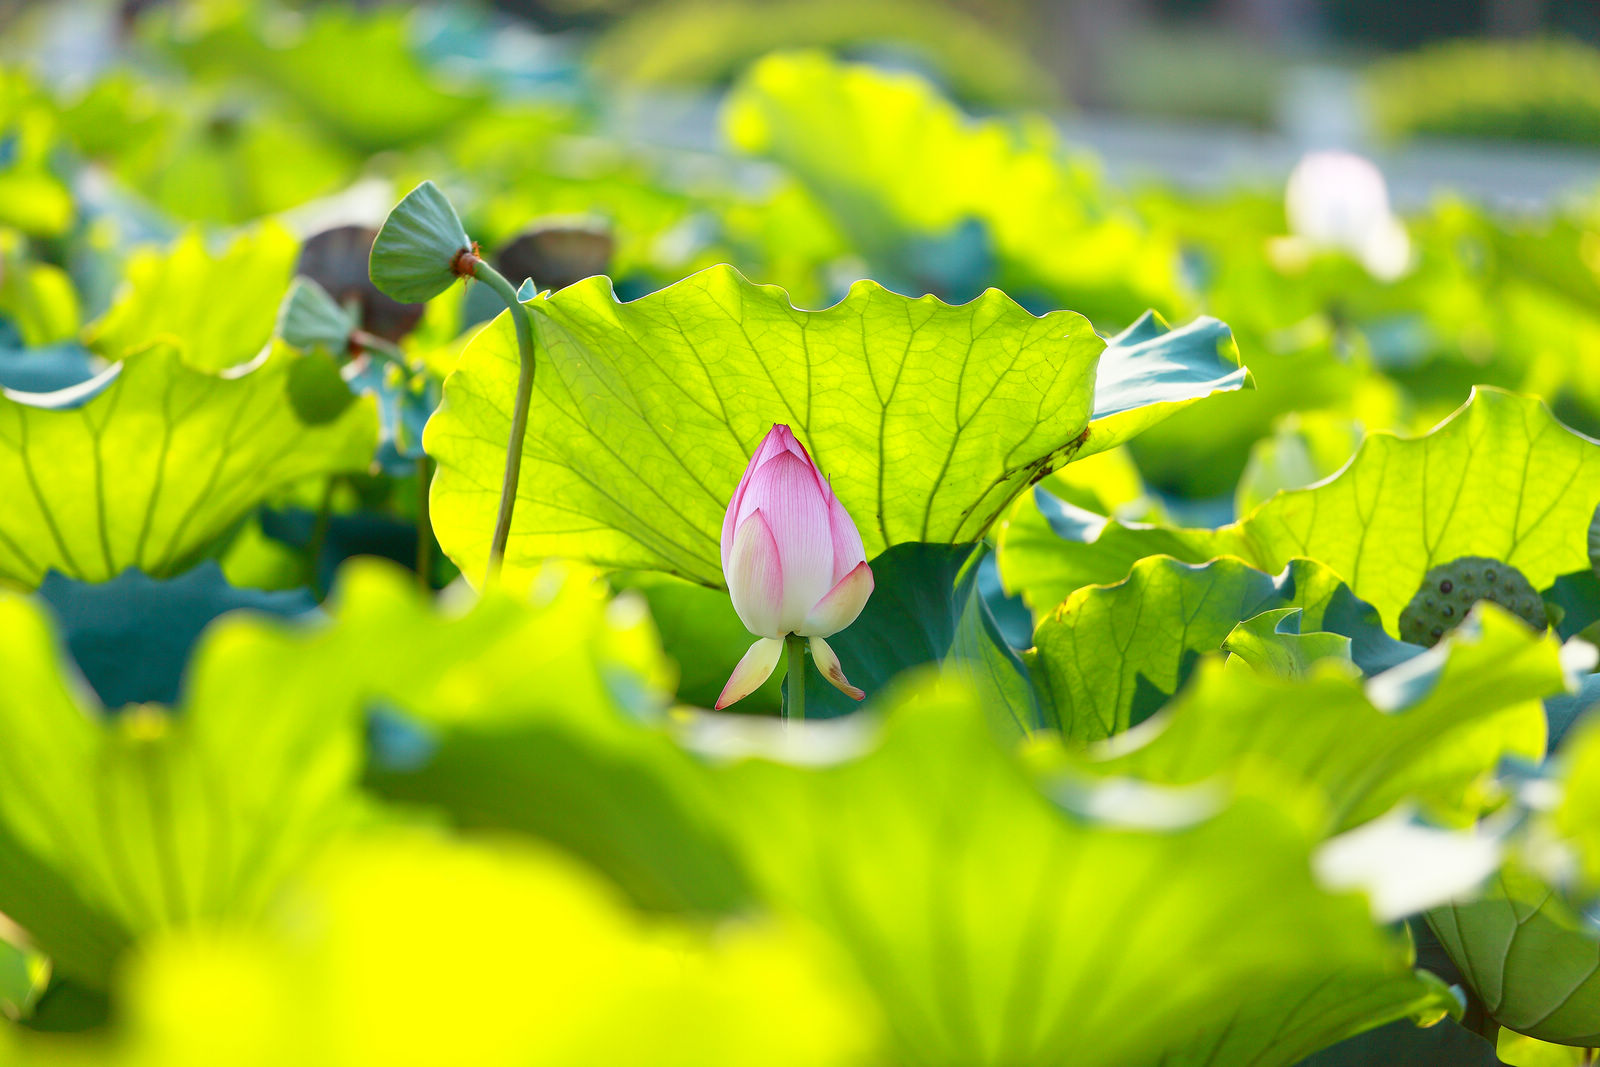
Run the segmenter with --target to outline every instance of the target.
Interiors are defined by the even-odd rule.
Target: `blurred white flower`
[[[1284,199],[1290,232],[1315,246],[1341,249],[1356,257],[1378,280],[1391,281],[1405,273],[1411,258],[1411,244],[1404,226],[1391,210],[1387,187],[1381,171],[1367,158],[1343,151],[1316,151],[1302,156],[1289,178]]]

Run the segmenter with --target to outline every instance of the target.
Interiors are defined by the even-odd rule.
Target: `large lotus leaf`
[[[441,1064],[660,1064],[666,1067],[827,1067],[866,1062],[878,1039],[879,1021],[821,938],[771,922],[747,922],[715,928],[675,920],[643,920],[602,881],[558,853],[505,842],[454,843],[437,835],[390,833],[353,845],[311,871],[254,936],[227,929],[160,941],[141,954],[117,985],[117,1027],[89,1039],[22,1042],[34,1056],[7,1064],[94,1067],[264,1067],[292,1062],[341,1067],[430,1067]]]
[[[82,580],[107,580],[131,566],[159,578],[184,570],[229,527],[279,486],[313,475],[360,469],[371,459],[377,423],[369,402],[354,404],[332,421],[308,426],[298,415],[288,393],[296,359],[277,352],[244,373],[214,374],[195,369],[172,346],[158,345],[131,356],[72,395],[7,393],[0,400],[0,481],[14,489],[0,515],[0,576],[33,586],[51,569]]]
[[[771,55],[752,66],[727,99],[723,125],[737,148],[775,160],[800,178],[834,216],[857,250],[875,265],[914,277],[925,270],[912,253],[916,237],[944,236],[975,220],[988,233],[1000,266],[1000,283],[1010,291],[1043,291],[1110,324],[1130,323],[1146,307],[1179,306],[1178,250],[1169,238],[1148,233],[1132,213],[1112,199],[1089,166],[1068,156],[1052,124],[1040,115],[1016,121],[971,120],[921,77],[862,65],[839,63],[819,52]],[[1093,249],[1093,255],[1064,255],[1064,249]]]
[[[1587,564],[1585,537],[1588,520],[1600,498],[1600,446],[1562,425],[1538,399],[1480,387],[1463,407],[1425,436],[1406,440],[1386,433],[1370,435],[1343,471],[1316,486],[1276,494],[1239,522],[1214,530],[1178,530],[1099,523],[1042,522],[1027,516],[1025,507],[1001,537],[1000,564],[1009,588],[1027,588],[1040,573],[1053,589],[1067,582],[1113,581],[1123,576],[1123,562],[1159,551],[1195,562],[1227,554],[1274,572],[1296,556],[1314,558],[1340,573],[1356,595],[1376,606],[1390,628],[1430,567],[1467,555],[1494,557],[1519,568],[1538,589]]]
[[[1582,888],[1590,892],[1600,890],[1600,717],[1590,714],[1583,717],[1572,727],[1561,756],[1565,789],[1562,802],[1555,814],[1556,825],[1561,835],[1571,841],[1577,853],[1582,879]]]
[[[1191,562],[1202,562],[1229,552],[1211,551],[1214,531],[1172,528],[1146,523],[1122,523],[1060,497],[1041,484],[1018,500],[998,527],[997,563],[1004,590],[1019,595],[1037,615],[1053,610],[1073,592],[1085,586],[1117,583],[1126,578],[1136,562],[1149,556],[1164,555]]]
[[[219,255],[210,252],[200,231],[190,229],[167,250],[145,249],[133,254],[125,267],[125,285],[108,311],[85,331],[91,348],[110,360],[117,360],[162,341],[181,348],[191,366],[217,372],[252,360],[273,335],[278,300],[289,286],[299,242],[281,225],[270,223],[235,238]]]
[[[1225,776],[1247,791],[1281,796],[1304,784],[1312,787],[1331,828],[1345,830],[1408,799],[1422,803],[1435,819],[1469,824],[1485,805],[1484,783],[1504,756],[1538,761],[1543,755],[1547,729],[1540,699],[1565,687],[1558,646],[1491,604],[1483,606],[1439,646],[1367,682],[1337,660],[1320,664],[1302,681],[1208,663],[1166,709],[1135,733],[1111,742],[1095,765],[1097,772],[1180,786]]]
[[[158,20],[155,29],[163,46],[171,47],[196,71],[249,81],[289,99],[334,136],[369,153],[414,142],[440,133],[487,103],[481,87],[456,85],[427,66],[413,44],[413,13],[407,9],[359,10],[339,5],[322,6],[305,13],[290,26],[262,24],[276,13],[267,8],[219,6],[209,19],[178,18],[174,27]],[[362,77],[351,77],[351,57],[360,57]]]
[[[819,767],[753,759],[718,771],[727,800],[722,809],[770,898],[808,917],[840,939],[884,1009],[893,1043],[886,1061],[931,1064],[1286,1064],[1357,1031],[1442,1004],[1442,986],[1411,971],[1408,946],[1374,925],[1360,896],[1324,892],[1311,877],[1308,844],[1270,805],[1236,801],[1218,812],[1196,795],[1126,789],[1115,806],[1090,788],[1074,813],[1057,809],[995,741],[973,694],[948,686],[912,689],[889,712],[880,742],[864,755]],[[806,733],[839,728],[818,723]]]
[[[15,917],[45,950],[72,959],[77,977],[103,984],[116,948],[131,935],[214,920],[253,920],[283,883],[362,811],[356,788],[365,726],[372,730],[377,769],[437,787],[402,789],[413,802],[437,802],[467,824],[540,831],[586,858],[641,900],[657,906],[728,906],[742,883],[697,806],[707,788],[687,756],[636,718],[662,706],[663,668],[647,621],[637,603],[608,604],[582,576],[547,580],[533,605],[501,593],[460,618],[437,613],[425,603],[409,576],[383,563],[347,567],[327,627],[307,628],[236,615],[209,628],[193,658],[177,709],[140,704],[111,719],[61,674],[41,610],[17,596],[0,597],[8,641],[0,649],[8,682],[0,704],[0,912]],[[487,780],[476,765],[457,762],[474,794],[431,761],[469,735],[494,741],[518,757]],[[386,721],[412,728],[397,744],[381,730]],[[528,788],[506,790],[500,772],[524,775]]]
[[[0,860],[15,848],[26,851],[32,863],[0,863],[0,910],[17,918],[43,950],[72,962],[75,976],[94,985],[106,982],[118,940],[103,930],[142,934],[162,927],[257,915],[285,878],[353,818],[360,736],[352,716],[338,714],[341,659],[313,653],[284,638],[226,626],[214,635],[189,681],[188,699],[179,714],[148,704],[109,720],[64,677],[55,662],[55,642],[40,609],[21,597],[6,594],[0,601],[7,641],[0,648],[7,680],[0,704]],[[64,901],[40,901],[65,881],[94,920],[85,928]]]
[[[1400,1020],[1350,1038],[1303,1060],[1297,1067],[1373,1067],[1377,1065],[1403,1065],[1407,1067],[1501,1067],[1505,1062],[1497,1054],[1495,1044],[1448,1018],[1424,1028],[1406,1020]]]
[[[486,598],[460,619],[438,613],[399,574],[369,567],[347,568],[333,600],[337,640],[363,681],[375,753],[366,784],[384,797],[433,807],[463,827],[518,831],[556,843],[606,873],[639,905],[654,910],[726,911],[747,901],[748,887],[725,842],[708,830],[711,801],[695,762],[670,741],[659,721],[670,688],[669,671],[641,602],[630,596],[609,604],[599,595],[603,588],[576,575],[556,586],[548,575],[532,608],[503,593]]]
[[[1336,574],[1312,560],[1295,560],[1274,578],[1235,559],[1221,559],[1198,567],[1159,555],[1140,561],[1126,580],[1114,586],[1090,586],[1077,590],[1038,623],[1029,660],[1050,723],[1069,737],[1090,740],[1111,736],[1151,716],[1182,685],[1203,653],[1216,652],[1237,624],[1273,607],[1301,607],[1308,613],[1307,629],[1322,629],[1322,611],[1340,594],[1349,595]]]
[[[792,425],[858,524],[869,557],[898,542],[973,541],[1032,478],[1069,459],[1095,431],[1095,364],[1104,346],[1081,317],[1065,311],[1035,318],[995,290],[961,306],[899,296],[869,282],[858,283],[843,302],[819,312],[798,311],[779,288],[751,284],[729,267],[714,267],[639,300],[619,304],[604,279],[591,279],[526,304],[536,335],[538,370],[506,563],[507,575],[525,574],[546,556],[575,557],[613,567],[662,570],[708,585],[721,585],[719,538],[724,511],[754,446],[775,421]],[[442,547],[470,576],[482,573],[494,524],[518,364],[510,318],[504,315],[469,346],[446,386],[443,406],[426,430],[424,446],[439,462],[431,508]],[[1166,368],[1179,359],[1198,369],[1202,361],[1179,355],[1181,330],[1127,352],[1119,381],[1137,377],[1141,359]],[[1216,375],[1238,372],[1216,352],[1186,396],[1204,396]],[[1150,403],[1174,404],[1174,379],[1157,369]],[[1134,418],[1135,390],[1119,389],[1114,419]]]
[[[240,609],[284,616],[300,615],[315,609],[315,601],[305,589],[268,592],[231,586],[216,561],[207,561],[188,572],[162,582],[131,568],[106,582],[80,582],[53,572],[46,575],[38,590],[39,599],[49,606],[67,650],[103,705],[112,708],[135,703],[176,703],[190,653],[201,632],[220,615]]]
[[[1585,1047],[1600,1043],[1600,924],[1570,907],[1546,885],[1525,873],[1506,871],[1499,876],[1484,895],[1430,910],[1427,920],[1492,1017],[1504,1027],[1546,1041]]]

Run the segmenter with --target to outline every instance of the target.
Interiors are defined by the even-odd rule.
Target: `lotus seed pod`
[[[1544,602],[1527,579],[1515,568],[1493,558],[1466,556],[1428,570],[1420,587],[1400,614],[1400,636],[1410,643],[1432,647],[1449,631],[1457,627],[1476,602],[1487,599],[1515,614],[1536,630],[1544,630],[1548,623]]]
[[[1573,911],[1550,888],[1524,875],[1502,873],[1475,899],[1434,909],[1426,913],[1430,926],[1494,1020],[1509,1029],[1543,1041],[1590,1047],[1600,1041],[1600,975],[1594,964],[1600,949],[1600,924]]]
[[[362,328],[376,335],[396,342],[417,326],[425,306],[420,303],[400,303],[379,290],[368,275],[369,258],[378,231],[360,225],[343,225],[317,233],[307,239],[301,250],[296,272],[317,281],[340,306],[359,305]]]
[[[443,292],[458,280],[456,266],[459,256],[474,249],[451,203],[431,181],[424,181],[408,194],[389,214],[373,243],[369,263],[370,278],[378,289],[397,301],[411,303],[427,301]]]
[[[307,277],[296,277],[280,310],[277,326],[277,334],[289,344],[299,348],[321,347],[335,354],[343,354],[348,346],[351,334],[359,325],[352,313],[343,307],[317,282]]]
[[[524,231],[502,249],[497,258],[499,269],[512,280],[531,278],[537,290],[559,290],[587,277],[608,273],[614,249],[613,238],[609,232],[592,224],[573,224],[545,223]]]

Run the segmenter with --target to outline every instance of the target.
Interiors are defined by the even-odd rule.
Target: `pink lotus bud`
[[[849,626],[861,612],[875,585],[865,558],[862,540],[851,518],[809,456],[786,425],[774,425],[755,452],[730,502],[721,534],[722,566],[735,610],[748,630],[760,637],[737,666],[716,705],[723,708],[758,688],[773,671],[787,634],[809,637],[813,658],[831,683],[858,700],[865,695],[846,681],[837,658],[823,639]]]

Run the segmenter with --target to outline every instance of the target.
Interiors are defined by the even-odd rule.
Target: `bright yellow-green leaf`
[[[1366,903],[1355,895],[1330,895],[1313,882],[1307,840],[1270,804],[1242,800],[1216,810],[1204,796],[1127,788],[1114,803],[1087,785],[1080,811],[1060,811],[995,743],[974,696],[958,688],[903,691],[872,751],[818,768],[754,759],[723,771],[727,813],[767,894],[837,935],[884,1008],[893,1042],[886,1061],[901,1063],[1067,1065],[1289,1063],[1355,1031],[1448,1002],[1440,986],[1413,974],[1406,946],[1372,924]]]
[[[972,219],[984,226],[999,261],[1000,281],[1009,291],[1044,290],[1110,325],[1123,326],[1151,305],[1173,313],[1180,304],[1177,248],[1168,237],[1150,233],[1103,189],[1091,165],[1068,157],[1049,119],[1033,114],[1016,121],[970,119],[919,76],[838,62],[816,51],[772,55],[753,65],[728,99],[723,123],[736,147],[776,160],[799,176],[828,206],[860,252],[913,272],[918,264],[905,262],[907,237],[944,235]]]
[[[104,580],[131,566],[159,576],[180,571],[277,487],[311,475],[360,469],[370,460],[376,439],[376,417],[370,402],[358,401],[333,420],[312,427],[299,418],[287,392],[294,357],[280,351],[244,374],[220,375],[195,369],[172,346],[159,344],[132,355],[77,391],[77,403],[13,396],[0,397],[0,481],[12,488],[9,503],[0,512],[0,577],[35,585],[50,567],[77,579]]]
[[[596,877],[558,854],[508,843],[465,845],[419,835],[395,836],[350,848],[324,866],[278,910],[262,936],[210,935],[167,940],[141,961],[122,986],[129,1000],[125,1026],[103,1063],[107,1067],[269,1067],[293,1062],[330,1067],[437,1067],[444,1064],[563,1066],[578,1064],[658,1064],[667,1067],[831,1067],[864,1062],[876,1040],[877,1021],[819,941],[773,923],[729,924],[713,930],[674,921],[644,921]]]
[[[1200,654],[1217,651],[1235,625],[1273,607],[1302,607],[1311,615],[1310,628],[1320,630],[1322,612],[1343,586],[1337,575],[1313,561],[1298,560],[1275,578],[1228,557],[1201,567],[1157,555],[1138,562],[1127,580],[1114,586],[1090,586],[1078,589],[1039,622],[1030,659],[1049,721],[1069,737],[1088,740],[1110,736],[1150,716],[1179,688]]]
[[[167,250],[147,249],[135,253],[126,265],[126,283],[110,309],[87,329],[86,340],[98,352],[113,361],[159,341],[182,348],[186,363],[213,372],[243,364],[255,357],[272,336],[278,305],[289,283],[299,245],[284,227],[271,223],[235,238],[220,254],[211,254],[200,231],[191,229]]]
[[[1262,791],[1266,799],[1311,785],[1326,808],[1331,829],[1347,829],[1409,799],[1423,803],[1434,817],[1467,824],[1479,815],[1484,796],[1478,788],[1508,754],[1536,762],[1544,754],[1546,726],[1540,699],[1565,688],[1558,647],[1494,605],[1486,605],[1436,648],[1363,684],[1354,668],[1335,660],[1320,665],[1303,681],[1227,669],[1217,660],[1203,665],[1189,686],[1120,750],[1114,745],[1097,769],[1103,773],[1177,785],[1224,777]]]
[[[640,300],[619,304],[602,278],[530,302],[539,362],[506,567],[509,577],[548,556],[575,557],[614,567],[663,570],[709,585],[721,585],[719,540],[724,511],[752,450],[774,422],[791,424],[855,519],[870,558],[895,542],[968,540],[980,536],[1003,506],[1048,464],[1070,456],[1091,415],[1094,363],[1104,345],[1082,317],[1064,311],[1036,318],[996,291],[956,308],[930,298],[911,300],[864,281],[833,309],[798,311],[776,287],[753,285],[725,266],[705,271]],[[432,512],[441,545],[467,575],[482,574],[495,518],[518,361],[508,316],[475,339],[446,383],[444,404],[426,429],[425,446],[440,465],[432,488]]]
[[[870,282],[857,282],[846,299],[822,312],[797,310],[779,288],[752,284],[729,267],[714,267],[639,300],[619,304],[603,279],[591,279],[524,305],[534,324],[538,365],[505,572],[514,580],[548,556],[577,558],[609,567],[661,570],[708,585],[721,585],[719,540],[724,511],[754,446],[774,423],[788,423],[807,447],[860,528],[869,558],[896,543],[976,540],[1029,482],[1088,447],[1109,446],[1187,403],[1243,383],[1245,373],[1228,357],[1227,327],[1207,319],[1170,332],[1153,319],[1138,335],[1105,344],[1071,311],[1035,317],[994,289],[964,305],[903,297]],[[481,575],[495,521],[518,366],[510,319],[503,315],[464,351],[423,442],[440,466],[432,488],[432,514],[441,545],[467,575]]]
[[[1375,605],[1390,628],[1430,567],[1473,554],[1511,563],[1541,590],[1561,574],[1587,568],[1586,530],[1600,496],[1600,444],[1567,428],[1536,398],[1480,387],[1463,407],[1428,434],[1407,440],[1387,433],[1370,434],[1349,464],[1331,479],[1308,488],[1279,492],[1238,522],[1215,530],[1169,529],[1084,521],[1047,499],[1048,516],[1020,507],[1000,541],[1000,567],[1009,588],[1023,588],[1032,601],[1088,583],[1120,580],[1133,560],[1159,552],[1197,563],[1227,553],[1273,573],[1296,557],[1312,558],[1336,570],[1357,596]]]

